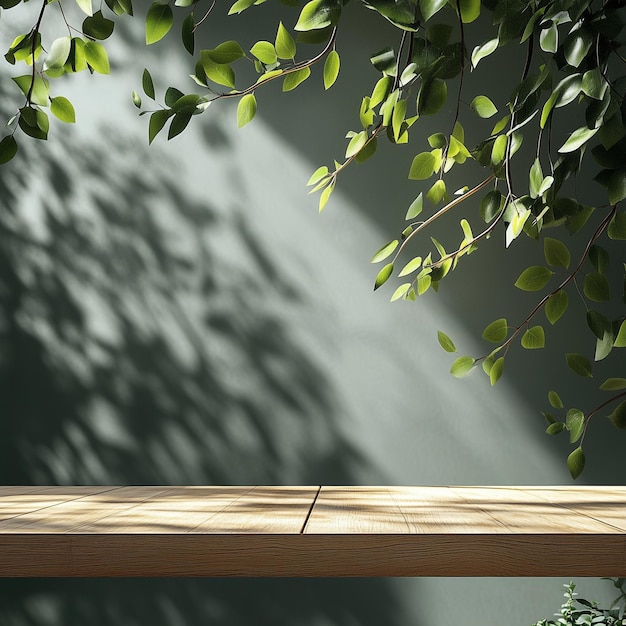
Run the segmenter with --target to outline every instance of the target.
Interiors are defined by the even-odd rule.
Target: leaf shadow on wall
[[[283,274],[238,217],[228,218],[215,209],[216,197],[203,201],[191,198],[177,183],[175,164],[106,129],[99,129],[100,143],[57,137],[52,145],[24,141],[17,161],[0,170],[0,394],[3,399],[3,435],[0,439],[0,481],[4,484],[357,484],[371,467],[339,427],[340,411],[332,382],[292,335],[276,310],[259,305],[267,298],[278,298],[294,307],[307,307],[306,293]],[[0,623],[7,626],[89,625],[186,625],[207,621],[218,624],[399,624],[406,621],[396,590],[387,580],[12,580],[0,586]],[[211,246],[222,237],[234,237],[251,262],[237,269]]]

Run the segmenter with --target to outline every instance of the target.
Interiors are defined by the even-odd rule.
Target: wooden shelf
[[[0,487],[0,577],[81,576],[179,576],[296,577],[317,576],[626,576],[626,487],[172,487]]]

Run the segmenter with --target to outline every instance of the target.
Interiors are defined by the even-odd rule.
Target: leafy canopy
[[[375,276],[374,289],[381,288],[396,276],[403,278],[390,300],[413,300],[430,291],[437,291],[442,280],[496,232],[501,232],[507,248],[523,235],[542,242],[540,257],[527,267],[520,267],[515,286],[531,298],[527,313],[512,321],[499,317],[485,326],[482,339],[491,344],[482,355],[457,357],[451,365],[451,374],[461,378],[480,366],[493,386],[503,375],[510,350],[517,345],[526,350],[543,350],[551,328],[570,310],[570,300],[582,301],[588,335],[588,353],[567,352],[563,361],[574,376],[593,380],[597,361],[613,362],[614,373],[596,386],[601,397],[595,407],[568,408],[556,391],[548,393],[547,434],[568,433],[573,449],[566,462],[574,478],[584,469],[583,443],[592,417],[603,413],[617,429],[626,429],[626,374],[622,349],[626,347],[626,265],[622,258],[610,259],[607,242],[622,246],[626,236],[626,213],[620,206],[626,196],[626,162],[624,16],[620,0],[361,0],[362,4],[395,27],[396,39],[364,61],[378,73],[369,90],[355,101],[355,127],[347,132],[344,159],[319,167],[307,181],[312,193],[319,193],[319,211],[325,208],[344,169],[374,156],[379,141],[413,145],[413,156],[405,172],[417,189],[398,238],[381,246],[371,262],[384,264]],[[180,41],[193,60],[193,92],[185,93],[171,86],[158,98],[149,69],[142,70],[142,95],[134,91],[131,99],[142,115],[148,115],[149,143],[167,128],[168,140],[178,135],[216,100],[238,99],[236,124],[243,128],[257,113],[257,94],[269,82],[280,81],[283,91],[296,90],[319,65],[324,89],[330,89],[341,76],[341,60],[336,38],[343,25],[345,0],[289,1],[276,28],[247,49],[233,38],[218,42],[210,49],[196,50],[196,33],[209,19],[217,3],[198,0],[152,2],[143,15],[146,45],[156,44],[172,31],[177,11],[181,13]],[[63,122],[74,123],[76,114],[70,101],[52,88],[58,77],[79,72],[108,74],[110,66],[104,41],[114,33],[117,20],[134,16],[133,0],[107,0],[96,10],[91,0],[42,0],[36,21],[27,33],[16,33],[4,57],[15,69],[16,114],[8,121],[8,132],[0,141],[0,164],[15,158],[23,135],[45,141],[50,125],[48,112]],[[475,69],[493,62],[506,44],[520,52],[510,65],[515,78],[508,94],[500,81],[491,81],[488,94],[475,78]],[[444,215],[465,208],[453,245],[422,237]],[[69,31],[50,41],[42,42],[42,27],[50,11],[60,9]],[[412,127],[423,118],[441,126],[424,143],[413,139]],[[230,16],[258,8],[265,0],[237,0],[226,9]],[[456,353],[456,344],[443,330],[437,336],[444,351]],[[593,205],[579,197],[576,190],[597,186]],[[565,238],[580,238],[582,253],[573,255]],[[14,10],[28,0],[0,0],[0,8]],[[466,180],[458,190],[450,189],[450,171]],[[70,6],[80,18],[70,22]],[[465,138],[468,127],[478,139]]]

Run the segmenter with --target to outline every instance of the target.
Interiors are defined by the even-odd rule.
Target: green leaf
[[[609,238],[615,240],[626,240],[626,212],[616,212],[610,222],[608,227],[607,232]]]
[[[239,14],[251,6],[255,4],[257,0],[237,0],[230,8],[227,15]]]
[[[423,208],[423,195],[421,192],[410,205],[405,216],[405,220],[411,220],[418,216],[422,212]]]
[[[540,48],[546,52],[555,53],[558,47],[558,32],[556,24],[551,23],[549,27],[545,28],[540,31]]]
[[[238,103],[237,112],[237,122],[238,128],[241,128],[250,122],[255,117],[257,109],[257,104],[254,92],[243,96]]]
[[[423,152],[414,157],[410,170],[408,178],[412,180],[425,180],[433,175],[436,162],[435,156],[430,152]]]
[[[480,14],[481,4],[480,0],[458,0],[458,6],[460,6],[460,12],[461,18],[463,23],[470,23],[474,21],[478,18]]]
[[[378,250],[372,258],[370,262],[373,263],[377,263],[382,261],[389,257],[395,251],[399,244],[399,241],[396,239],[386,244]]]
[[[420,89],[417,100],[418,115],[433,115],[440,111],[447,99],[447,84],[443,79],[434,78],[425,81]]]
[[[539,325],[533,327],[526,330],[521,340],[521,345],[526,349],[540,349],[545,347],[545,335],[543,327]]]
[[[30,100],[32,104],[43,106],[47,106],[49,99],[49,81],[38,74],[34,78],[34,83],[31,92],[31,84],[33,80],[32,74],[11,78],[20,88],[25,96],[30,92]]]
[[[303,7],[295,27],[295,31],[306,31],[322,29],[328,26],[335,25],[339,18],[341,11],[341,4],[335,0],[312,0]]]
[[[487,96],[479,95],[474,98],[470,104],[470,106],[477,115],[482,118],[489,118],[497,113],[497,109],[493,103]]]
[[[471,57],[471,63],[474,68],[478,65],[479,61],[493,53],[498,47],[499,43],[499,39],[495,38],[490,40],[483,44],[474,48]]]
[[[579,477],[583,470],[585,465],[585,457],[583,452],[582,447],[578,446],[568,457],[567,462],[567,466],[571,476],[574,480]]]
[[[569,267],[571,258],[570,253],[566,245],[559,240],[548,237],[544,238],[544,255],[547,263],[552,266],[565,268],[566,269]]]
[[[85,44],[84,49],[86,60],[90,67],[96,72],[100,74],[110,74],[110,66],[108,56],[106,50],[103,45],[93,41],[87,41]]]
[[[614,347],[621,348],[626,347],[626,320],[622,321],[614,343]]]
[[[588,96],[597,100],[601,100],[603,97],[607,87],[608,86],[598,67],[596,67],[584,73],[581,85],[582,91]]]
[[[18,146],[16,141],[12,135],[8,135],[3,138],[0,142],[0,164],[4,164],[8,162],[14,158],[18,150]]]
[[[462,378],[469,374],[473,368],[475,363],[475,359],[471,357],[467,356],[461,356],[454,361],[451,367],[450,372],[452,375],[458,378]]]
[[[335,187],[335,182],[333,181],[324,188],[320,196],[319,205],[319,212],[321,212],[325,207]]]
[[[615,391],[623,389],[626,389],[626,378],[607,378],[600,387],[601,390],[610,391]]]
[[[145,94],[150,98],[154,100],[155,98],[155,91],[153,81],[151,75],[147,69],[144,69],[142,79],[142,86]]]
[[[129,16],[133,16],[133,9],[131,0],[105,0],[108,7],[117,15],[129,14]]]
[[[390,277],[392,274],[394,267],[394,263],[389,263],[382,268],[377,275],[375,282],[374,290],[376,290],[382,286]]]
[[[394,139],[397,141],[399,140],[401,136],[404,125],[407,107],[407,100],[399,100],[394,107],[392,118],[392,126]]]
[[[583,290],[586,297],[595,302],[604,302],[610,300],[610,285],[608,279],[604,275],[597,272],[591,272],[584,277]]]
[[[515,283],[515,286],[524,291],[536,291],[542,289],[548,282],[553,274],[553,272],[544,266],[531,266],[523,271]]]
[[[439,343],[444,350],[449,353],[453,353],[457,351],[455,344],[448,335],[439,330],[437,334]]]
[[[307,182],[305,186],[312,186],[318,183],[329,174],[329,170],[327,166],[321,166],[313,173]]]
[[[561,289],[550,296],[545,305],[545,313],[548,320],[553,326],[565,312],[568,306],[568,293]]]
[[[422,262],[422,258],[418,256],[414,258],[405,265],[397,276],[401,277],[410,274],[416,271],[421,266]]]
[[[504,318],[500,318],[490,323],[484,330],[482,334],[482,338],[487,341],[494,343],[500,343],[504,341],[508,334],[508,329],[507,320]]]
[[[171,108],[178,100],[184,96],[183,92],[173,87],[169,87],[166,91],[165,96],[165,104]]]
[[[241,58],[245,57],[245,52],[237,41],[230,40],[219,44],[215,49],[203,50],[201,52],[201,60],[208,59],[218,64],[229,64],[234,62]]]
[[[427,21],[445,6],[448,0],[419,0],[419,5],[420,11],[425,21]]]
[[[540,162],[538,158],[536,158],[530,170],[529,175],[529,189],[531,198],[535,199],[540,195],[539,190],[543,181],[543,174]]]
[[[359,152],[365,145],[367,141],[368,135],[366,131],[362,131],[354,134],[351,138],[346,149],[345,158],[349,158],[353,156]]]
[[[493,189],[485,195],[480,204],[480,214],[482,219],[487,223],[491,222],[501,211],[503,198],[501,192],[497,189]]]
[[[593,42],[592,36],[585,30],[581,28],[569,34],[564,43],[564,54],[568,64],[574,67],[578,67],[586,56]]]
[[[192,112],[182,111],[175,114],[170,125],[168,133],[168,140],[172,139],[181,133],[182,133],[189,123],[193,114]]]
[[[323,73],[324,87],[327,90],[334,84],[338,76],[340,68],[340,58],[338,53],[333,49],[328,55],[325,61]]]
[[[410,290],[413,283],[407,282],[397,287],[392,296],[390,300],[392,302],[396,301],[405,297]]]
[[[610,256],[606,250],[597,244],[593,244],[589,249],[588,257],[590,261],[597,271],[601,273],[605,273],[608,268],[610,260]]]
[[[296,44],[292,36],[280,21],[275,41],[275,47],[277,55],[280,59],[294,59],[296,52]]]
[[[495,385],[501,377],[503,373],[505,360],[504,357],[500,357],[495,361],[490,369],[489,374],[490,381],[491,387]]]
[[[115,25],[114,21],[105,18],[102,11],[97,11],[90,17],[85,18],[82,25],[82,30],[84,34],[95,39],[104,40],[111,36],[114,30]]]
[[[577,409],[573,408],[567,411],[566,418],[566,427],[570,433],[570,443],[573,443],[579,440],[583,433],[585,421],[583,412]]]
[[[548,394],[548,400],[551,406],[555,408],[559,409],[564,407],[563,403],[558,393],[554,390],[550,390]]]
[[[183,21],[181,27],[181,39],[186,50],[189,54],[193,56],[195,51],[195,32],[194,34],[195,25],[194,14],[190,13]]]
[[[57,117],[60,120],[66,123],[75,123],[75,111],[73,106],[67,98],[61,96],[50,98],[51,103],[50,106],[51,113]]]
[[[582,78],[581,74],[573,74],[565,78],[558,83],[550,97],[543,107],[541,116],[540,125],[543,129],[553,109],[565,106],[577,98],[582,88]]]
[[[292,90],[299,86],[303,82],[310,76],[311,72],[310,67],[303,67],[303,68],[287,74],[284,79],[282,88],[283,92],[287,92]]]
[[[624,401],[619,404],[609,416],[609,419],[613,425],[617,428],[622,429],[626,428],[626,401]]]
[[[437,180],[431,187],[428,191],[426,195],[427,198],[431,203],[435,205],[439,203],[446,198],[447,191],[445,181],[441,180]]]
[[[133,90],[131,94],[131,96],[133,103],[137,108],[141,108],[142,102],[141,98],[137,92]]]
[[[273,65],[277,60],[277,53],[273,44],[268,41],[259,41],[254,44],[250,50],[251,53],[262,63],[266,65]]]
[[[256,84],[258,84],[283,74],[283,70],[279,69],[275,69],[273,70],[267,71],[264,73],[257,79]]]
[[[562,422],[554,422],[549,425],[546,429],[546,434],[551,435],[555,435],[559,434],[565,430],[565,424]]]
[[[559,153],[567,153],[578,149],[593,137],[598,132],[599,128],[590,129],[585,126],[574,131],[563,145],[558,150]]]
[[[623,169],[615,172],[610,176],[608,187],[609,203],[613,205],[626,198],[626,173]],[[626,240],[626,231],[622,238]]]
[[[397,72],[397,63],[394,51],[391,47],[387,47],[370,56],[370,61],[375,68],[376,69],[386,75],[392,76],[396,76]]]
[[[151,144],[156,136],[161,131],[164,126],[166,122],[173,113],[169,110],[159,110],[152,113],[150,117],[149,128],[149,143]]]
[[[92,1],[90,0],[76,0],[76,4],[78,5],[81,10],[89,16],[91,16],[93,12],[92,5]]]
[[[592,368],[590,362],[584,355],[576,353],[566,353],[566,361],[569,368],[571,370],[575,373],[583,377],[593,377]]]
[[[491,155],[491,165],[496,166],[503,162],[506,154],[507,142],[507,136],[501,133],[495,140],[493,144]]]
[[[20,109],[19,112],[18,125],[24,133],[33,138],[41,140],[46,140],[48,131],[49,121],[46,114],[42,111],[31,107],[25,106]]]
[[[417,292],[420,297],[422,295],[431,287],[432,281],[430,274],[425,274],[421,275],[418,275],[417,282]]]
[[[201,58],[202,66],[207,77],[215,83],[233,88],[235,88],[235,75],[233,70],[229,64],[217,63],[207,56]]]
[[[374,108],[375,107],[386,99],[389,93],[389,90],[392,84],[392,78],[389,76],[383,76],[376,84],[372,93],[369,104],[370,108]]]
[[[63,68],[69,56],[71,47],[71,36],[66,36],[54,40],[51,46],[43,66],[43,70],[47,72],[49,70],[55,71]]]
[[[161,4],[155,1],[150,7],[146,16],[145,41],[147,46],[155,43],[162,39],[169,31],[173,24],[173,11],[169,4]]]

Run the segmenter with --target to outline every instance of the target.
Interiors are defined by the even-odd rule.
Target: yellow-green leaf
[[[304,67],[304,68],[291,72],[286,75],[284,79],[282,88],[283,92],[287,92],[295,89],[310,76],[311,72],[310,67]]]
[[[250,122],[255,117],[257,109],[257,102],[254,93],[243,95],[238,104],[237,111],[237,123],[239,128],[241,128]]]
[[[340,58],[338,53],[333,49],[328,55],[325,61],[323,73],[324,86],[327,91],[336,81],[340,70]]]
[[[296,52],[296,44],[292,36],[280,21],[275,42],[275,47],[277,56],[282,59],[294,59]]]
[[[160,41],[169,31],[173,24],[173,11],[169,4],[161,4],[155,1],[150,7],[146,16],[146,24],[145,39],[147,46]]]
[[[67,98],[60,96],[50,98],[50,107],[51,113],[57,117],[60,120],[66,123],[75,123],[75,111],[73,106]]]
[[[438,331],[438,339],[439,343],[443,349],[447,352],[452,353],[456,352],[456,347],[454,343],[450,337],[442,331]]]
[[[393,263],[389,263],[382,268],[377,275],[375,282],[374,290],[376,290],[382,286],[390,277],[393,271],[394,265]]]

